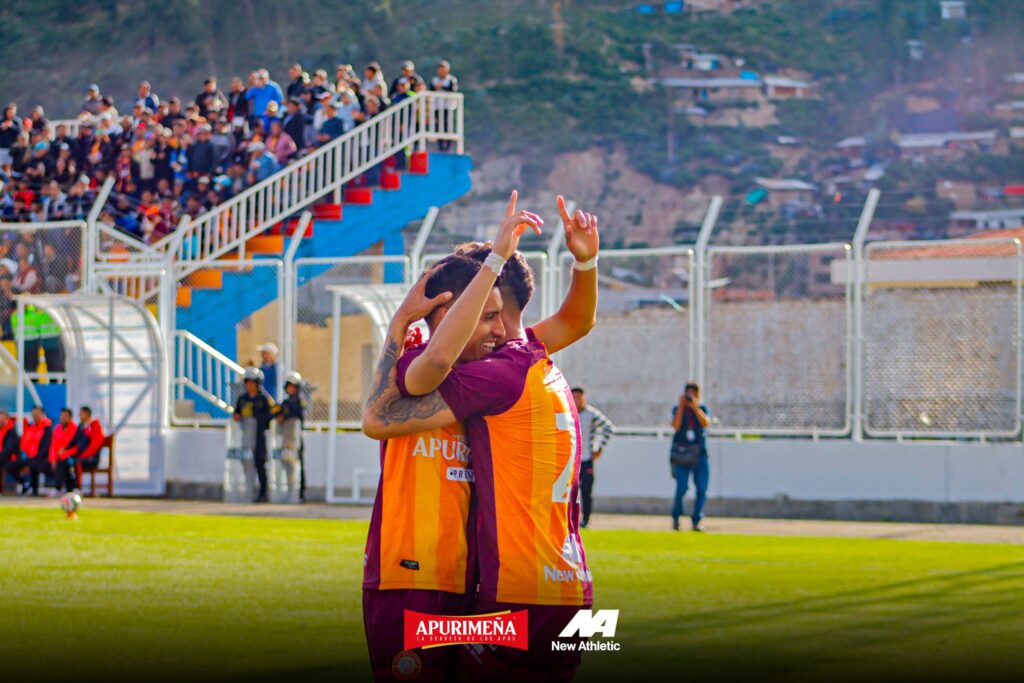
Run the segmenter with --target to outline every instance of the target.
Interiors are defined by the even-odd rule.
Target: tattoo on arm
[[[391,338],[386,341],[375,371],[374,382],[367,400],[367,406],[373,408],[389,386],[396,385],[397,379],[396,367],[398,358],[398,343]]]
[[[375,406],[374,412],[384,424],[402,423],[416,419],[427,419],[449,408],[439,392],[435,390],[428,395],[416,397],[401,397],[397,391],[385,397],[379,414]]]
[[[394,340],[387,340],[383,349],[375,371],[374,382],[367,400],[367,406],[377,420],[384,424],[399,424],[415,419],[427,419],[449,408],[438,391],[434,391],[425,396],[411,397],[402,397],[397,388],[397,365],[399,346]]]

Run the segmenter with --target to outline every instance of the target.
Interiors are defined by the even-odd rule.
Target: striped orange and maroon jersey
[[[465,425],[468,442],[473,453],[477,507],[476,544],[480,599],[503,602],[542,605],[592,605],[592,579],[579,533],[579,476],[581,455],[578,417],[568,384],[541,344],[528,330],[530,341],[509,341],[485,359],[454,368],[439,389],[447,404]]]
[[[471,483],[470,454],[462,424],[454,423],[444,428],[391,439],[381,443],[381,475],[375,500],[365,554],[363,588],[380,590],[417,589],[466,593],[468,576],[475,576],[475,566],[470,559],[467,531],[471,513]],[[403,374],[410,360],[399,364],[399,386],[404,389]]]

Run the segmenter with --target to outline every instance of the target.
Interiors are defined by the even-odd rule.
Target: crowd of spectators
[[[250,73],[245,81],[232,77],[225,93],[215,77],[207,78],[198,94],[184,101],[176,96],[163,101],[147,82],[140,83],[129,111],[119,111],[113,98],[103,95],[98,84],[89,85],[80,108],[79,128],[73,136],[65,125],[49,126],[43,109],[37,106],[29,117],[21,118],[14,102],[4,109],[0,129],[0,219],[5,222],[50,221],[85,218],[99,188],[109,176],[115,179],[114,193],[100,218],[150,244],[172,231],[183,215],[197,216],[274,173],[291,161],[340,136],[393,105],[426,90],[456,91],[459,85],[447,62],[442,61],[429,81],[418,75],[414,63],[407,61],[389,86],[378,62],[367,65],[361,77],[349,64],[337,65],[333,78],[322,68],[309,74],[300,64],[292,64],[284,89],[263,68]],[[0,248],[15,256],[22,246],[10,244]],[[4,262],[14,258],[0,257],[0,272]]]

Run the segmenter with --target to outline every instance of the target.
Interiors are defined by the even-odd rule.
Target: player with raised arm
[[[445,424],[381,442],[381,478],[374,504],[364,560],[363,600],[365,629],[375,680],[397,680],[411,672],[418,672],[417,680],[450,680],[458,654],[457,648],[434,648],[415,652],[403,649],[403,617],[405,608],[431,614],[470,614],[472,607],[471,594],[475,584],[476,565],[472,558],[467,526],[470,516],[472,472],[469,468],[470,451],[461,424],[452,419]],[[414,321],[426,317],[431,332],[439,339],[448,338],[456,353],[423,359],[433,364],[469,362],[488,354],[504,335],[501,319],[501,299],[492,277],[478,261],[462,256],[453,256],[432,269],[419,280],[395,314],[394,330],[387,337],[379,371],[387,373],[400,353],[407,329]],[[528,228],[540,229],[540,218],[528,212],[514,212],[514,205],[500,225],[498,239],[514,250],[521,232]],[[471,290],[486,297],[482,310],[468,324],[438,330],[441,321],[464,306],[462,302]],[[375,405],[386,382],[377,381],[366,403]]]
[[[503,272],[503,313],[508,341],[480,360],[446,368],[416,362],[439,338],[436,334],[425,348],[409,350],[398,362],[396,373],[383,366],[377,377],[395,376],[394,392],[380,392],[380,400],[366,408],[364,430],[381,439],[461,419],[465,426],[475,474],[478,518],[476,532],[479,587],[475,609],[477,614],[524,609],[529,613],[529,651],[491,646],[465,648],[460,663],[460,673],[470,678],[492,680],[543,675],[548,680],[571,679],[580,663],[580,652],[552,652],[551,643],[580,608],[592,605],[592,581],[578,529],[579,452],[580,435],[570,388],[547,354],[583,336],[593,325],[597,300],[596,257],[599,243],[596,218],[579,211],[571,219],[558,198],[567,244],[576,258],[570,294],[576,294],[576,303],[565,302],[556,317],[524,330],[521,313],[529,299],[528,283],[517,280],[517,269],[499,261],[507,252],[499,240],[484,260]],[[471,305],[469,289],[463,294],[461,316],[480,309],[480,292]],[[441,409],[435,393],[412,400],[398,395],[431,391],[435,384],[446,408]],[[437,330],[456,322],[454,306]],[[581,333],[564,322],[565,318],[584,325]],[[514,296],[517,288],[527,293],[525,299]]]

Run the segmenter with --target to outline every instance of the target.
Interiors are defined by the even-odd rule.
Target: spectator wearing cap
[[[287,88],[286,93],[287,98],[299,97],[306,87],[305,81],[303,77],[303,69],[300,63],[293,63],[289,69],[289,76],[291,80]]]
[[[323,91],[316,93],[311,89],[308,91],[314,98],[315,103],[312,109],[312,125],[318,133],[326,117],[326,104],[333,99],[331,94],[327,91]]]
[[[189,172],[193,177],[210,175],[214,172],[217,164],[216,152],[212,143],[212,130],[208,123],[199,125],[197,132],[197,139],[188,149]]]
[[[87,89],[85,97],[80,108],[81,111],[93,116],[99,115],[100,111],[101,100],[100,89],[97,84],[90,84]]]
[[[304,109],[302,105],[302,101],[299,96],[293,96],[288,99],[286,112],[282,122],[282,129],[293,141],[297,147],[305,148],[307,146],[305,140],[305,120]]]
[[[270,101],[267,105],[266,111],[264,112],[261,121],[264,133],[269,132],[272,121],[280,118],[280,107],[278,102]]]
[[[262,117],[267,111],[270,102],[274,102],[279,105],[283,99],[283,94],[279,85],[270,79],[269,72],[265,69],[259,69],[255,74],[255,85],[246,91],[245,98],[250,102],[249,120],[251,126],[254,118]]]
[[[151,86],[148,81],[142,81],[139,85],[137,90],[138,96],[138,101],[142,101],[143,107],[155,111],[159,106],[160,99],[156,94],[152,92]]]
[[[211,143],[214,149],[215,163],[215,167],[219,170],[225,168],[229,163],[237,145],[235,137],[232,133],[229,121],[225,119],[219,122],[211,138]]]
[[[396,79],[392,88],[392,105],[396,105],[403,101],[411,96],[410,91],[411,81],[405,77],[401,77]]]
[[[12,164],[12,158],[11,149],[15,144],[22,130],[22,123],[17,117],[17,104],[11,103],[4,108],[2,119],[0,119],[0,167],[6,167]]]
[[[313,74],[308,87],[313,93],[314,97],[319,98],[321,94],[326,93],[333,95],[334,91],[332,84],[328,81],[327,72],[323,69],[318,69]]]
[[[320,144],[325,144],[341,136],[344,132],[343,122],[337,116],[337,110],[334,102],[328,98],[323,104],[323,122],[319,128],[318,137]]]
[[[176,121],[185,121],[185,115],[182,111],[180,98],[176,96],[170,99],[169,102],[166,116],[161,121],[162,125],[168,127],[172,127]]]
[[[447,60],[443,60],[437,64],[436,74],[431,80],[431,89],[435,91],[458,92],[458,79],[451,72],[450,65]],[[445,111],[450,110],[454,108],[454,103],[440,103],[434,117],[437,117],[437,129],[440,130],[444,124],[442,117]],[[447,151],[451,146],[452,140],[439,140],[439,148],[443,151]]]
[[[406,79],[407,85],[406,92],[412,91],[413,85],[416,81],[423,81],[422,77],[416,72],[414,62],[407,60],[401,64],[401,74],[395,78],[391,85],[390,92],[395,93],[398,89],[400,79]],[[393,102],[397,102],[397,98],[392,97]]]
[[[194,101],[198,109],[199,115],[203,117],[209,117],[211,111],[222,111],[228,109],[228,102],[226,96],[217,88],[217,79],[213,76],[209,76],[204,82],[202,91],[196,96]]]
[[[277,360],[278,348],[274,343],[268,342],[257,347],[257,351],[261,354],[261,363],[260,368],[263,373],[263,385],[267,392],[276,400],[278,399],[278,364]]]
[[[358,101],[350,90],[346,90],[339,94],[338,100],[335,103],[336,116],[342,123],[343,132],[347,132],[351,130],[355,127],[355,114],[361,110]]]
[[[259,142],[249,144],[248,151],[250,155],[249,170],[249,184],[251,185],[266,179],[278,171],[280,167],[274,154],[266,149],[264,143]]]

